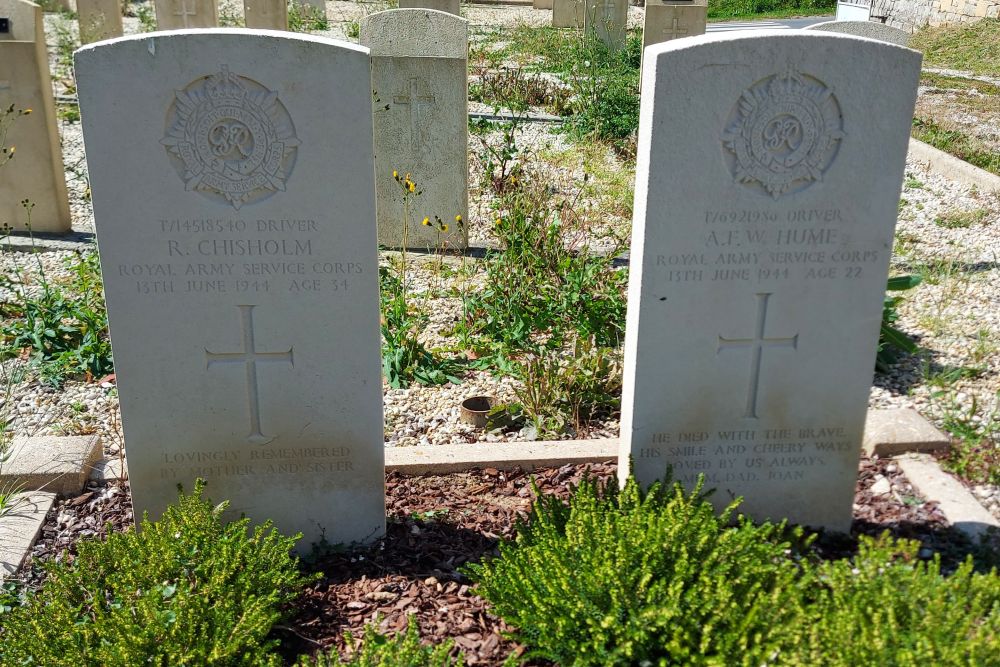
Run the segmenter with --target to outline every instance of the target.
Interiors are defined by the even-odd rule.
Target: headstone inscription
[[[870,38],[902,46],[908,46],[911,35],[903,30],[881,23],[864,20],[862,21],[829,21],[811,25],[803,29],[824,31]]]
[[[81,44],[85,44],[121,36],[123,33],[121,7],[118,0],[78,0],[78,21]]]
[[[246,28],[259,29],[288,30],[287,4],[285,0],[244,0],[244,11]]]
[[[367,540],[383,533],[383,454],[377,270],[371,118],[370,59],[363,47],[311,36],[226,29],[129,37],[81,49],[75,58],[82,118],[135,510],[156,515],[175,498],[178,483],[189,489],[197,476],[207,479],[209,497],[230,500],[232,515],[243,513],[258,522],[271,518],[283,533],[303,532],[303,549],[322,537],[334,543]]]
[[[734,33],[655,45],[648,50],[643,79],[626,340],[620,468],[627,475],[630,457],[641,483],[660,479],[671,465],[675,478],[690,486],[703,473],[719,504],[744,496],[743,511],[752,516],[845,530],[850,526],[854,490],[921,57],[916,51],[869,40],[820,33],[761,31],[747,37]]]
[[[628,15],[628,0],[586,0],[586,9],[584,19],[585,33],[593,34],[610,48],[616,50],[624,47],[626,36],[626,27]]]
[[[0,32],[0,114],[12,107],[31,112],[16,118],[10,123],[4,146],[14,150],[14,157],[0,168],[0,223],[23,231],[29,223],[28,212],[20,203],[26,199],[31,202],[30,225],[34,231],[65,232],[70,230],[71,219],[46,47],[44,38],[42,10],[39,6],[24,0],[0,0],[0,18],[6,19],[7,32]]]
[[[645,10],[643,36],[643,48],[653,44],[680,38],[705,34],[707,22],[707,0],[649,0],[646,4]]]
[[[428,9],[450,13],[457,16],[460,15],[460,0],[399,0],[399,9]]]
[[[154,0],[157,27],[159,31],[199,28],[211,28],[218,26],[218,13],[216,0]]]
[[[552,27],[567,27],[580,28],[584,27],[585,20],[586,0],[553,0],[553,10]]]
[[[468,111],[467,74],[468,22],[449,13],[420,9],[402,9],[374,13],[362,21],[360,40],[371,49],[374,109],[378,243],[390,247],[433,248],[437,247],[466,248],[468,241],[466,226],[468,202]],[[406,205],[394,172],[402,177],[409,173],[420,192]]]

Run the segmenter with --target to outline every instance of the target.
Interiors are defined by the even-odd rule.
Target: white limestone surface
[[[815,30],[831,32],[870,38],[902,46],[908,46],[911,35],[905,31],[885,24],[869,21],[828,21],[807,26],[804,30]]]
[[[302,549],[321,538],[336,543],[373,539],[384,531],[382,414],[369,55],[365,48],[342,42],[288,33],[230,29],[155,33],[106,42],[77,51],[76,70],[132,492],[137,516],[147,509],[155,516],[175,497],[178,483],[189,490],[198,476],[208,480],[207,495],[217,501],[231,500],[230,516],[246,515],[258,522],[271,518],[283,533],[303,532]]]
[[[0,17],[9,19],[10,32],[0,34],[0,111],[5,112],[13,105],[16,116],[17,110],[31,111],[26,115],[17,116],[10,120],[4,144],[8,151],[0,156],[0,224],[24,231],[29,225],[34,231],[53,232],[66,232],[70,230],[71,220],[43,27],[42,11],[38,5],[22,0],[0,0]],[[25,199],[30,202],[30,220],[29,209],[21,204]]]
[[[871,40],[817,32],[763,31],[751,35],[727,34],[675,40],[648,48],[643,75],[625,357],[620,471],[627,471],[630,457],[643,484],[662,477],[671,464],[675,478],[691,486],[703,473],[718,505],[743,495],[743,509],[752,516],[845,530],[850,526],[853,496],[921,56],[915,51]]]

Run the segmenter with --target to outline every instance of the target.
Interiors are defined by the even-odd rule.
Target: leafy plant
[[[944,464],[951,470],[966,480],[1000,485],[1000,392],[995,396],[993,408],[982,405],[976,395],[972,395],[967,404],[958,400],[952,391],[942,391],[932,394],[937,408],[941,410],[942,426],[953,438],[952,448]]]
[[[886,295],[884,301],[881,327],[876,360],[876,369],[880,372],[888,372],[890,366],[897,361],[900,354],[913,354],[918,350],[917,345],[907,334],[896,327],[895,323],[898,319],[897,305],[902,301],[902,297]],[[888,278],[886,290],[892,292],[909,290],[920,284],[922,278],[917,275],[906,275]]]
[[[289,0],[287,7],[288,29],[293,32],[325,31],[330,29],[330,23],[325,10],[315,7],[300,0]]]
[[[631,477],[621,492],[613,481],[606,486],[585,478],[567,503],[551,496],[540,496],[527,522],[519,525],[516,541],[500,543],[499,557],[467,568],[479,591],[493,606],[493,611],[517,628],[515,638],[529,648],[527,656],[551,660],[565,666],[602,665],[770,665],[773,656],[791,641],[800,615],[798,582],[801,570],[785,553],[793,546],[781,538],[785,527],[768,524],[756,526],[735,514],[736,502],[718,514],[705,499],[701,482],[689,495],[678,485],[655,483],[644,493]]]
[[[450,655],[454,645],[450,640],[436,646],[421,645],[415,618],[411,616],[405,633],[391,637],[378,633],[375,624],[366,625],[363,641],[357,641],[348,633],[347,638],[350,649],[350,656],[346,660],[339,657],[336,652],[320,655],[315,660],[305,659],[299,662],[300,667],[455,667],[465,664],[460,652],[456,658]]]
[[[154,9],[152,3],[148,4],[135,5],[135,13],[140,25],[140,32],[153,32],[157,30],[157,26]]]
[[[276,533],[269,522],[251,529],[248,518],[226,524],[220,519],[227,503],[214,506],[202,497],[204,485],[199,481],[191,495],[181,494],[176,505],[169,506],[160,520],[152,523],[146,515],[138,532],[110,533],[104,541],[81,541],[76,558],[46,563],[47,577],[39,593],[29,596],[24,605],[4,615],[0,639],[0,665],[27,664],[62,666],[121,666],[143,664],[184,665],[279,665],[283,662],[275,651],[277,643],[267,635],[282,616],[282,610],[312,578],[299,573],[296,559],[288,555],[299,536],[288,538]]]
[[[107,329],[107,316],[98,257],[95,251],[79,253],[66,263],[71,271],[71,278],[65,288],[48,280],[38,251],[34,248],[35,269],[30,271],[16,263],[13,278],[6,278],[7,286],[17,297],[0,307],[4,320],[0,327],[3,339],[0,345],[0,357],[8,358],[26,352],[44,380],[56,386],[60,385],[67,375],[86,374],[99,377],[112,371],[113,365]],[[30,203],[25,200],[24,205],[29,214],[28,228],[30,232]]]

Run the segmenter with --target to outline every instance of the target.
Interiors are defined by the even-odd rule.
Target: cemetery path
[[[308,561],[306,568],[326,574],[320,582],[308,589],[295,605],[291,619],[278,633],[289,660],[320,648],[343,647],[345,630],[360,638],[365,625],[379,618],[382,631],[403,629],[409,616],[415,616],[422,636],[435,644],[452,638],[470,665],[501,665],[509,654],[522,649],[502,635],[510,629],[491,613],[487,604],[473,593],[470,582],[460,571],[463,565],[495,553],[499,540],[513,537],[515,520],[527,514],[534,496],[530,486],[532,478],[541,492],[565,498],[585,473],[604,481],[615,479],[615,463],[572,465],[526,472],[488,469],[459,474],[410,476],[392,473],[386,477],[388,535],[375,546],[346,553],[327,552]],[[922,559],[940,553],[947,569],[954,566],[972,549],[966,537],[948,527],[937,505],[921,500],[893,461],[864,459],[859,466],[852,535],[822,535],[814,546],[816,557],[830,559],[852,555],[858,535],[890,534],[920,541]],[[115,482],[102,486],[93,483],[78,497],[61,500],[49,514],[41,538],[19,575],[32,587],[40,584],[42,576],[39,566],[42,560],[72,557],[77,540],[100,535],[108,525],[114,530],[127,530],[133,523],[127,483]]]

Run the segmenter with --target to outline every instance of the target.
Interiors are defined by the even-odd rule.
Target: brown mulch
[[[504,635],[512,629],[490,613],[486,602],[474,594],[470,582],[459,570],[464,565],[495,553],[500,539],[512,539],[517,519],[526,514],[534,497],[531,479],[541,492],[565,497],[585,472],[603,481],[615,478],[617,466],[612,462],[587,466],[571,465],[527,473],[517,470],[510,472],[488,469],[459,474],[410,476],[390,472],[386,479],[388,524],[385,538],[365,549],[343,552],[315,550],[306,560],[306,569],[323,572],[325,576],[299,599],[288,622],[276,631],[289,658],[323,649],[344,648],[346,631],[361,638],[366,624],[375,622],[381,631],[402,631],[411,615],[419,625],[422,638],[435,644],[450,638],[464,654],[469,665],[497,665],[523,649]],[[920,541],[924,559],[940,552],[946,564],[956,562],[972,549],[965,537],[949,528],[937,506],[919,498],[891,460],[863,459],[860,465],[851,536],[821,535],[813,547],[822,558],[846,557],[854,551],[858,534],[877,535],[887,530],[892,534]],[[91,485],[82,496],[61,501],[49,515],[40,540],[20,575],[32,586],[42,580],[36,564],[50,558],[72,558],[73,545],[79,538],[99,535],[108,528],[121,531],[133,523],[127,483],[115,482],[103,486]],[[889,492],[875,494],[871,488],[884,477],[891,483]]]

